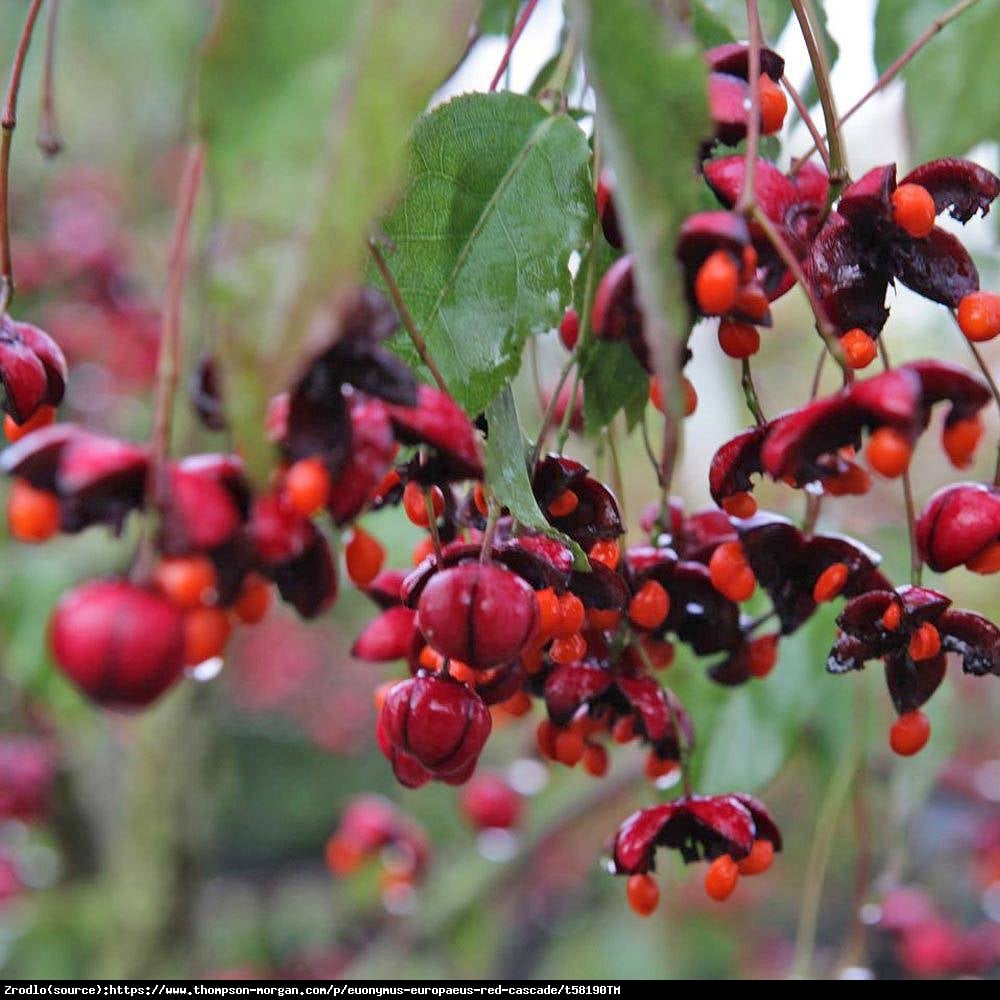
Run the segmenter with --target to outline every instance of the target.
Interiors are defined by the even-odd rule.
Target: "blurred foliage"
[[[985,0],[964,11],[906,66],[902,74],[906,84],[906,112],[917,163],[936,157],[962,155],[981,141],[995,142],[1000,134],[1000,110],[995,99],[995,78],[992,40],[1000,29],[1000,4]],[[955,6],[950,0],[879,0],[875,25],[875,59],[880,74],[938,18]]]

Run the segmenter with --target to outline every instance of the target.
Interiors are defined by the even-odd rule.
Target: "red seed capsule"
[[[55,609],[50,624],[50,639],[53,656],[61,670],[94,701],[109,707],[142,707],[156,699],[179,679],[184,663],[184,634],[182,611],[158,593],[123,581],[96,581],[83,584],[65,594]]]
[[[464,662],[475,668],[486,668],[510,662],[518,657],[535,631],[538,617],[538,606],[535,594],[525,581],[510,571],[493,564],[466,563],[434,574],[420,595],[417,618],[418,625],[430,645],[443,655]]]

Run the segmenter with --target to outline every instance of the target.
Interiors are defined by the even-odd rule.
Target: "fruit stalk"
[[[22,73],[34,28],[43,0],[32,0],[16,50],[10,78],[0,118],[0,317],[6,312],[14,293],[14,279],[10,240],[9,199],[9,163],[13,134],[16,124],[17,103]]]
[[[807,49],[826,125],[830,158],[831,198],[847,176],[847,167],[839,120],[832,89],[828,56],[823,45],[816,32],[813,22],[815,14],[811,10],[812,4],[807,0],[790,0]]]

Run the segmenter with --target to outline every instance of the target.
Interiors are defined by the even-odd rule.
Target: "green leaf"
[[[696,165],[702,137],[711,132],[706,93],[706,70],[700,50],[681,19],[645,0],[621,0],[613,4],[592,0],[576,0],[572,8],[585,56],[589,77],[596,91],[598,135],[602,151],[616,172],[616,206],[635,258],[638,288],[645,315],[645,331],[654,365],[670,387],[666,399],[675,415],[681,414],[680,366],[681,348],[689,333],[690,317],[682,292],[680,271],[674,252],[680,224],[698,206],[699,188]]]
[[[729,37],[705,43],[707,48],[735,39],[746,40],[748,36],[745,0],[697,0],[692,12],[692,22],[693,26],[703,23],[706,15],[712,18],[716,25],[727,31]],[[781,33],[788,21],[791,13],[787,0],[760,0],[759,9],[764,34],[768,41],[773,42]],[[718,27],[710,37],[717,37],[720,33]],[[696,31],[701,39],[701,34],[696,26]]]
[[[509,34],[516,19],[520,4],[519,0],[483,0],[482,6],[476,22],[478,30],[482,35],[490,35],[505,36]]]
[[[528,448],[519,420],[511,388],[507,385],[488,406],[486,410],[488,429],[485,451],[487,482],[500,503],[507,508],[515,519],[525,526],[539,531],[561,542],[573,551],[576,568],[589,571],[589,564],[584,553],[576,543],[550,525],[539,508],[531,486],[526,459]]]
[[[707,49],[732,42],[736,40],[734,33],[721,18],[711,10],[705,0],[693,0],[691,11],[691,26],[694,33],[703,46]]]
[[[995,141],[1000,133],[1000,105],[996,100],[996,40],[1000,35],[1000,3],[986,2],[974,5],[945,27],[903,70],[902,76],[906,83],[905,108],[915,159],[919,162],[940,156],[965,154],[981,140]],[[875,21],[875,60],[880,74],[931,24],[954,5],[948,0],[880,0]]]
[[[592,340],[581,354],[580,361],[584,390],[584,417],[587,434],[596,434],[609,424],[621,408],[632,415],[645,404],[648,397],[649,377],[625,342]]]
[[[216,211],[242,254],[243,294],[232,297],[266,336],[262,340],[283,358],[294,358],[317,309],[355,279],[365,254],[365,236],[371,220],[394,193],[403,162],[401,139],[464,48],[476,4],[473,0],[371,0],[363,5],[346,0],[281,0],[225,0],[206,48],[199,81],[199,120],[207,146]],[[262,304],[274,304],[269,314]]]
[[[772,676],[763,682],[750,682],[736,689],[715,689],[709,696],[697,694],[688,709],[694,711],[698,726],[698,754],[695,761],[699,789],[714,793],[743,789],[760,789],[774,778],[793,750],[802,742],[803,731],[818,713],[840,720],[851,714],[852,682],[865,683],[865,677],[833,677],[823,669],[832,631],[832,614],[826,613],[817,616],[794,637],[780,640],[779,659]],[[703,705],[703,699],[715,703]]]
[[[481,412],[518,371],[526,337],[556,326],[572,294],[568,262],[571,252],[583,246],[592,228],[595,208],[589,168],[589,147],[583,131],[566,115],[549,115],[532,99],[511,93],[471,94],[453,100],[421,119],[410,143],[409,179],[403,196],[383,225],[394,251],[386,256],[398,285],[454,398],[471,414]],[[399,352],[416,366],[410,343],[400,337],[396,342]]]

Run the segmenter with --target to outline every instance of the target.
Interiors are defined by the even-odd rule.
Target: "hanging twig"
[[[10,237],[9,194],[9,164],[13,133],[16,126],[17,102],[23,68],[42,0],[32,0],[17,46],[8,86],[0,119],[0,318],[6,312],[14,295],[14,279]]]

